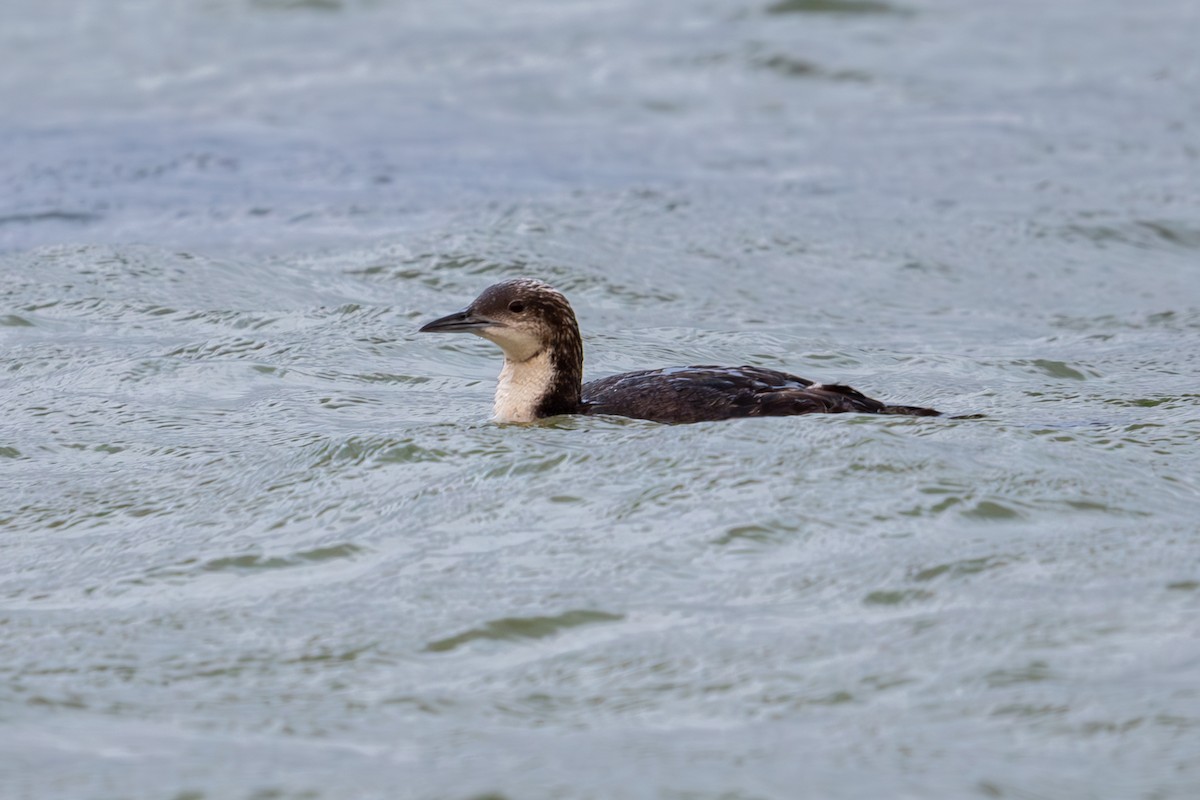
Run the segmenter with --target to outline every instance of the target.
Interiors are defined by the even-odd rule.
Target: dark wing
[[[588,383],[583,386],[583,412],[590,414],[608,414],[664,422],[685,423],[741,417],[855,412],[893,414],[938,415],[931,409],[886,405],[846,386],[816,384],[804,378],[773,370],[748,366],[734,367],[693,366],[626,373]]]

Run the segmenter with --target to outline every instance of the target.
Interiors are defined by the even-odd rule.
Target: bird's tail
[[[891,405],[884,405],[877,413],[881,414],[898,415],[923,416],[940,416],[943,414],[936,410],[928,408],[911,406]]]

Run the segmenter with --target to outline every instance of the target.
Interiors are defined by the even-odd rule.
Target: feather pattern
[[[727,367],[710,365],[631,372],[589,382],[583,386],[583,413],[617,415],[664,422],[691,422],[740,417],[856,412],[881,414],[938,415],[932,409],[904,406],[889,406],[848,386],[821,384],[784,372],[752,366]]]

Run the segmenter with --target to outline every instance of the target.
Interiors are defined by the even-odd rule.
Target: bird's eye
[[[515,313],[522,313],[525,309],[525,304],[521,301],[517,300],[512,302],[508,305],[508,311]]]

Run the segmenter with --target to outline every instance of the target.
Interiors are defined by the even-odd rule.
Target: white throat
[[[519,362],[506,358],[500,374],[494,402],[494,421],[504,423],[532,422],[537,419],[536,410],[553,385],[554,371],[549,350],[544,350],[531,358]]]

